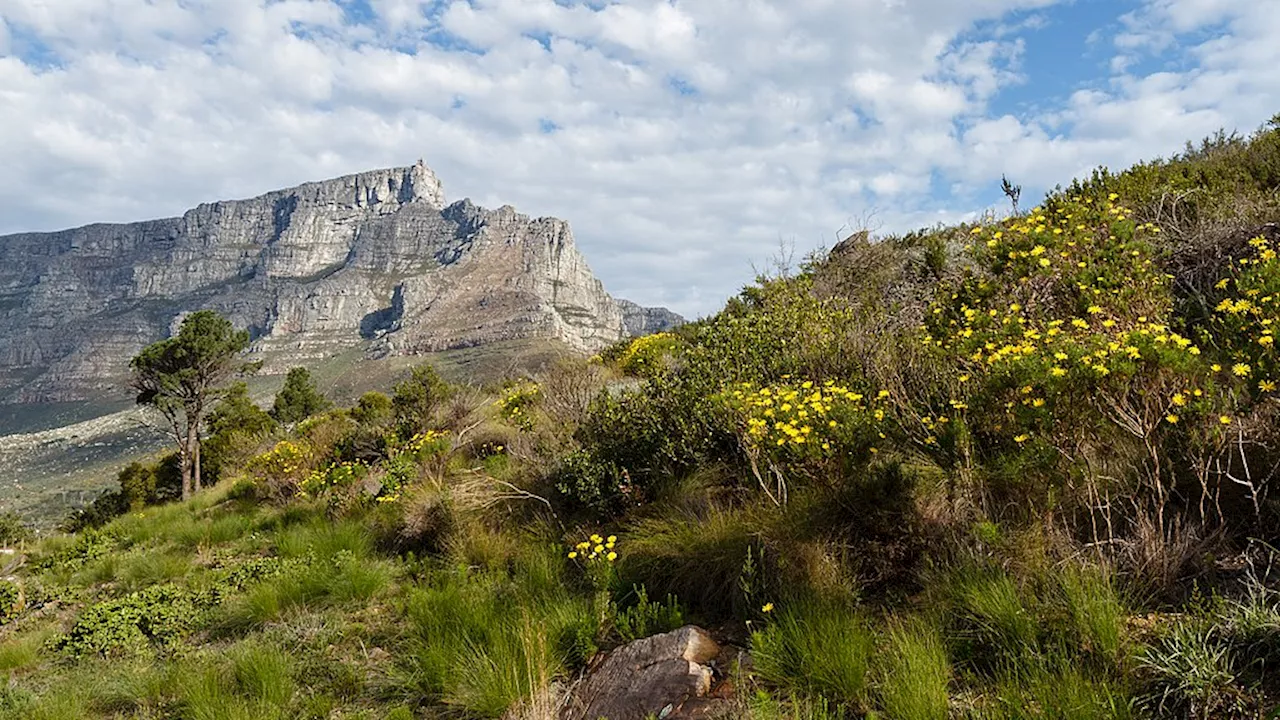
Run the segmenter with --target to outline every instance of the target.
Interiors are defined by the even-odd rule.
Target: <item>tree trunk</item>
[[[198,437],[192,424],[187,425],[182,452],[183,478],[183,501],[191,498],[193,487],[198,487]]]
[[[194,490],[197,492],[203,491],[201,469],[201,442],[198,433],[195,438],[194,453]]]
[[[189,499],[191,495],[192,478],[190,457],[185,447],[179,449],[179,455],[182,480],[182,500],[185,501]]]

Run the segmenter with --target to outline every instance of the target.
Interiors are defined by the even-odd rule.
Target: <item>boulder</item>
[[[642,720],[651,717],[667,720],[707,717],[724,708],[727,701],[712,696],[715,679],[714,666],[722,653],[722,647],[701,628],[686,626],[674,631],[638,640],[614,650],[598,662],[571,694],[560,713],[560,720]]]

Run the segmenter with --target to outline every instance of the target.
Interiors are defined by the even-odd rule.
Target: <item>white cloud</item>
[[[339,3],[324,0],[181,2],[174,0],[0,0],[0,56],[9,26],[41,40],[60,61],[52,67],[0,57],[0,164],[0,232],[175,214],[201,201],[249,195],[307,180],[425,158],[443,178],[448,196],[567,218],[596,271],[615,294],[693,314],[715,310],[784,239],[803,249],[834,241],[836,232],[875,207],[889,231],[964,217],[992,199],[990,184],[1004,171],[1030,188],[1051,185],[1102,162],[1114,165],[1168,151],[1221,125],[1246,127],[1275,112],[1277,50],[1262,28],[1280,26],[1273,3],[1154,0],[1125,18],[1115,75],[1061,100],[1043,115],[994,115],[990,104],[1008,87],[1036,81],[1023,66],[1024,34],[1048,22],[1037,12],[1054,0],[844,0],[625,0],[605,4],[548,0],[370,0],[374,22],[352,26]],[[1193,70],[1147,77],[1124,74],[1150,53],[1170,50],[1184,33],[1221,22],[1230,28],[1230,42],[1208,41],[1185,50],[1196,61]],[[957,196],[944,202],[928,194],[934,179]],[[982,20],[999,21],[984,37],[970,32]]]

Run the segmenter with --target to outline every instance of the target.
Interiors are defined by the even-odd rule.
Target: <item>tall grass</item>
[[[536,586],[528,587],[499,575],[452,573],[439,578],[429,587],[413,592],[405,603],[411,641],[405,664],[406,682],[416,689],[421,699],[439,702],[465,712],[485,717],[499,717],[514,707],[534,701],[552,679],[563,674],[573,654],[572,647],[584,635],[593,636],[600,622],[588,600],[574,598],[563,591],[551,596]]]
[[[877,658],[878,692],[880,703],[888,717],[894,720],[944,720],[948,717],[949,685],[951,678],[951,666],[941,634],[934,624],[922,617],[894,624],[888,631],[885,644]]]
[[[826,697],[854,710],[865,704],[868,671],[874,646],[874,638],[865,620],[856,612],[845,607],[809,602],[785,608],[764,629],[753,634],[751,640],[753,661],[759,675],[770,682]]]
[[[1104,569],[1070,565],[1058,571],[1058,585],[1069,619],[1069,637],[1075,646],[1104,660],[1114,661],[1120,658],[1125,611],[1109,575]]]
[[[704,514],[649,518],[640,520],[624,535],[622,544],[626,549],[619,569],[626,585],[642,585],[655,596],[674,595],[693,609],[716,616],[748,615],[748,610],[740,587],[749,550],[755,560],[759,560],[759,524],[746,510],[713,510]]]
[[[964,568],[955,572],[951,589],[953,600],[958,639],[969,645],[966,657],[981,666],[1002,661],[1015,662],[1038,651],[1038,620],[1024,605],[1018,587],[1008,575],[1001,571],[972,568]]]

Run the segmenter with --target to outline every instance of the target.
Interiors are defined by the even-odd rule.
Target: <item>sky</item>
[[[800,258],[866,226],[884,235],[1003,211],[1002,175],[1023,186],[1023,207],[1099,165],[1117,168],[1168,154],[1220,129],[1248,134],[1280,111],[1279,0],[0,0],[0,234],[174,216],[201,202],[246,197],[308,181],[424,160],[444,182],[447,197],[567,219],[591,267],[614,295],[696,316],[714,312],[782,252]]]

